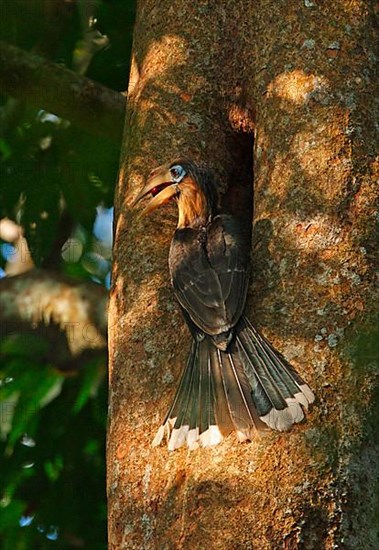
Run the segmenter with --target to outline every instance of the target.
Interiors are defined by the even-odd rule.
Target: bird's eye
[[[174,166],[170,168],[170,170],[171,178],[174,183],[178,183],[183,179],[186,174],[186,173],[184,169],[181,165],[174,165]]]

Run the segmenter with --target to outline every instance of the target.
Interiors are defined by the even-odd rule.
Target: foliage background
[[[20,550],[34,548],[106,548],[105,457],[105,437],[107,402],[105,354],[84,361],[74,369],[63,372],[48,352],[49,342],[43,335],[16,331],[2,335],[0,349],[0,472],[0,546],[5,549]],[[111,208],[118,164],[120,144],[80,129],[72,122],[46,112],[42,103],[39,110],[13,98],[0,95],[0,215],[16,221],[23,229],[36,267],[109,286],[110,246],[94,225],[99,207]],[[126,0],[1,0],[0,5],[0,39],[25,50],[37,53],[118,91],[126,90],[135,9],[134,1]],[[12,246],[1,240],[1,269],[12,259]],[[74,239],[80,253],[67,252],[68,238]],[[62,247],[67,246],[62,258]]]

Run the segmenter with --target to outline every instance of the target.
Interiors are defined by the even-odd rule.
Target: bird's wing
[[[249,273],[249,244],[242,236],[237,224],[231,218],[224,216],[217,216],[207,228],[197,229],[188,228],[177,230],[172,241],[170,253],[170,267],[172,282],[178,301],[198,328],[207,334],[216,335],[227,331],[236,324],[243,311],[245,303]]]

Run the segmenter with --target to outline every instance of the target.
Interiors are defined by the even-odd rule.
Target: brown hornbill
[[[141,214],[147,213],[172,199],[178,203],[178,225],[172,240],[169,255],[169,267],[173,289],[193,338],[191,350],[173,402],[153,442],[157,446],[167,435],[169,451],[187,444],[189,448],[218,444],[225,435],[235,430],[240,440],[251,440],[258,430],[270,427],[277,430],[286,430],[304,418],[303,410],[315,399],[311,389],[293,368],[254,327],[244,315],[245,304],[249,279],[250,244],[240,220],[220,210],[219,184],[208,168],[187,160],[179,160],[152,171],[146,184],[135,200],[135,204],[148,195],[153,196]]]

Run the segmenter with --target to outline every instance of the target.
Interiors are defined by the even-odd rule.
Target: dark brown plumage
[[[253,326],[243,314],[249,279],[250,240],[246,238],[237,219],[220,211],[217,183],[208,170],[190,161],[181,160],[154,170],[135,202],[150,194],[154,195],[143,212],[149,212],[171,199],[177,200],[179,214],[178,227],[172,239],[169,256],[169,263],[172,285],[184,316],[193,336],[191,351],[172,405],[153,442],[156,446],[167,435],[169,449],[173,450],[186,443],[191,448],[214,445],[220,442],[223,436],[235,430],[240,440],[252,439],[257,431],[267,427],[284,431],[304,418],[303,408],[307,409],[315,398],[309,387],[289,364]]]

